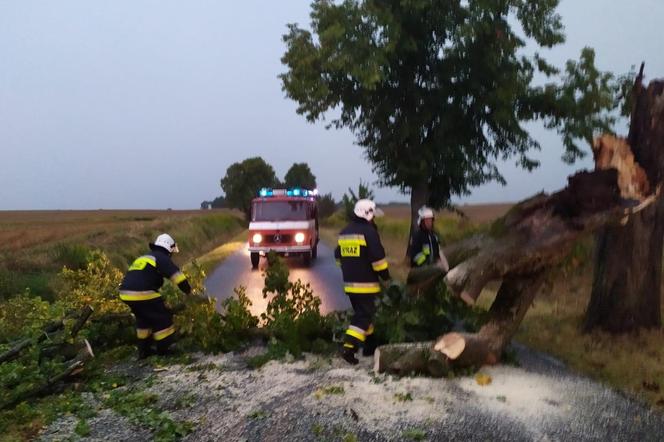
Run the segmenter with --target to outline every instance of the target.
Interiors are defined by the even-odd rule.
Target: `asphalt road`
[[[269,299],[263,299],[262,291],[264,284],[264,270],[267,264],[266,260],[262,258],[258,270],[252,270],[249,255],[247,248],[242,249],[229,257],[209,275],[205,282],[207,293],[219,301],[232,296],[236,287],[244,286],[252,303],[251,311],[255,316],[265,311]],[[298,279],[310,283],[314,293],[322,301],[321,310],[323,314],[338,310],[345,310],[351,307],[347,297],[343,292],[341,273],[334,260],[333,251],[321,241],[318,247],[318,258],[312,262],[311,267],[305,268],[300,257],[285,258],[290,270],[290,279],[293,281]]]

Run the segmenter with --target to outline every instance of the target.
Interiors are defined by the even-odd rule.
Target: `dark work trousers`
[[[377,296],[374,294],[348,294],[349,299],[353,308],[354,312],[350,325],[344,337],[344,347],[348,349],[355,350],[360,346],[364,345],[367,337],[373,335],[373,320],[376,310],[376,304]]]
[[[165,352],[173,341],[173,335],[175,331],[172,313],[165,303],[162,297],[143,301],[124,301],[130,308],[136,319],[136,327],[137,337],[139,341],[139,349],[149,343],[151,338],[156,342],[157,352],[161,353]]]

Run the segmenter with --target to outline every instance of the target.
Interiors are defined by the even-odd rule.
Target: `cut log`
[[[428,359],[432,346],[433,342],[422,342],[418,343],[404,343],[384,345],[377,348],[374,354],[374,372],[379,373],[387,372],[392,374],[403,375],[408,373],[408,370],[413,371],[413,367],[418,367],[423,371],[427,364]]]
[[[455,360],[464,350],[466,341],[461,333],[448,333],[437,340],[433,346],[433,350],[440,352],[450,359]]]

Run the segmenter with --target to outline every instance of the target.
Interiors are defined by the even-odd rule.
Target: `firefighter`
[[[411,267],[421,267],[427,265],[438,265],[445,272],[449,272],[449,266],[445,256],[440,249],[439,240],[433,228],[435,218],[433,210],[423,205],[418,211],[418,228],[411,239],[410,250],[410,255]]]
[[[191,294],[191,287],[185,276],[171,259],[172,254],[180,252],[176,243],[170,235],[165,233],[159,235],[154,242],[149,244],[150,252],[137,258],[130,266],[120,286],[120,299],[129,306],[136,319],[136,330],[138,341],[138,358],[142,359],[154,354],[151,341],[155,341],[156,353],[160,355],[170,354],[169,347],[173,343],[175,330],[172,318],[172,313],[165,303],[159,292],[164,278],[168,278],[182,291],[186,294]]]
[[[355,204],[353,219],[340,233],[335,251],[335,257],[342,270],[345,292],[348,296],[354,311],[350,325],[344,336],[344,342],[341,354],[346,361],[353,365],[359,362],[355,355],[358,347],[363,346],[363,355],[367,356],[372,355],[376,347],[373,325],[373,319],[376,309],[376,300],[381,291],[379,278],[387,282],[391,280],[384,249],[381,243],[374,220],[374,216],[381,216],[382,212],[372,200],[362,199]]]

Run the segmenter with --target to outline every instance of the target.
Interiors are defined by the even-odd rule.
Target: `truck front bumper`
[[[279,246],[250,246],[248,250],[252,253],[263,253],[267,254],[270,250],[278,253],[289,253],[287,254],[296,253],[302,253],[309,252],[313,249],[308,245],[294,246],[288,246],[283,245]]]

